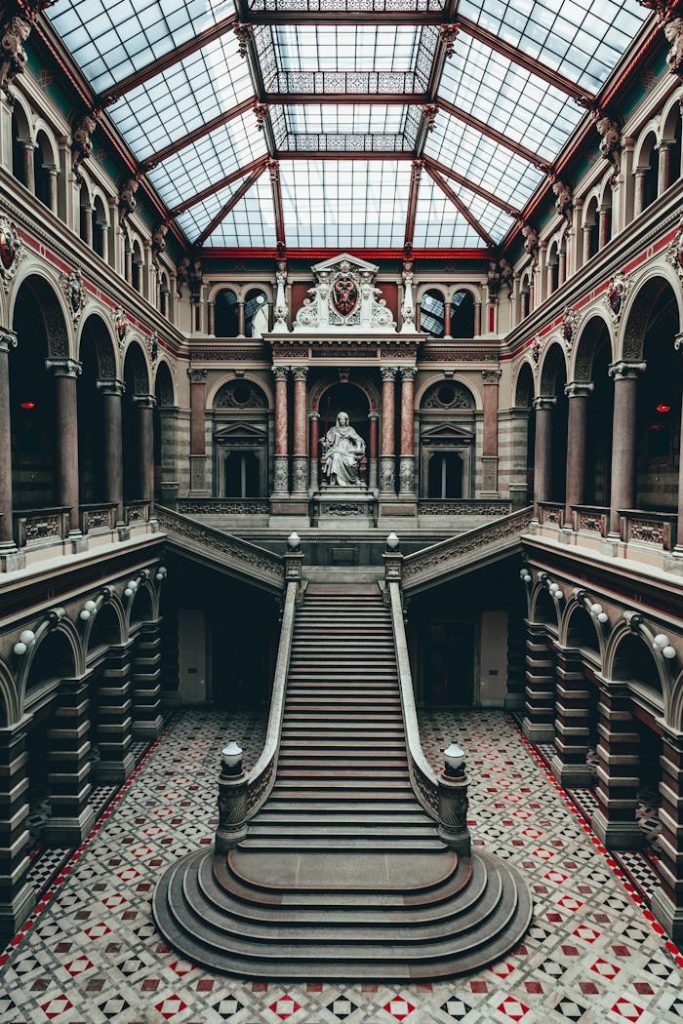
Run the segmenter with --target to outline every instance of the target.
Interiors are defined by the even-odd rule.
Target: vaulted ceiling
[[[157,192],[193,246],[273,251],[279,241],[291,249],[351,248],[468,250],[499,245],[552,167],[649,13],[635,0],[236,0],[58,0],[46,13]]]

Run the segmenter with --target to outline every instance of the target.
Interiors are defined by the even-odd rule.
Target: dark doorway
[[[233,452],[227,455],[225,463],[225,496],[242,498],[259,496],[259,462],[254,452]]]
[[[456,452],[444,452],[433,455],[429,462],[428,479],[428,494],[429,498],[454,499],[462,498],[463,493],[463,460]]]
[[[424,700],[428,707],[450,706],[461,707],[472,707],[474,686],[475,623],[471,621],[451,621],[430,622],[426,624],[423,644],[424,658]]]

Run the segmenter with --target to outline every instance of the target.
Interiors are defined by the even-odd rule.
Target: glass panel
[[[477,22],[483,27],[584,87],[597,92],[650,13],[636,0],[525,0],[460,0],[458,13]]]
[[[326,105],[271,107],[271,120],[278,148],[284,150],[309,151],[341,151],[368,152],[413,150],[415,139],[405,132],[408,107],[372,105]]]
[[[233,0],[107,0],[62,0],[46,9],[46,13],[95,90],[100,92],[160,57],[220,20],[234,13]]]
[[[270,248],[276,245],[275,217],[272,190],[268,174],[264,173],[253,185],[207,240],[204,245],[211,246]]]
[[[462,33],[457,38],[453,57],[446,62],[439,91],[440,95],[548,160],[553,160],[585,113],[575,102],[557,89],[474,39]]]
[[[172,155],[148,172],[148,176],[167,205],[172,208],[267,152],[263,132],[257,131],[254,114],[250,112],[215,130],[203,138]]]
[[[279,71],[412,71],[415,67],[421,29],[415,26],[385,26],[359,25],[335,26],[279,26],[273,29],[273,39]]]
[[[281,185],[287,244],[292,247],[322,246],[327,247],[401,247],[404,241],[410,178],[410,161],[316,161],[281,161]]]
[[[516,207],[521,208],[528,200],[543,177],[541,171],[511,151],[455,118],[440,111],[435,119],[434,130],[427,135],[425,153]]]
[[[142,160],[254,94],[247,62],[239,57],[237,38],[231,33],[220,38],[133,90],[109,108],[109,113],[138,158]]]
[[[495,205],[482,198],[468,189],[449,181],[449,185],[466,207],[493,239],[498,244],[515,222],[513,217]]]
[[[413,245],[417,248],[434,248],[438,247],[453,248],[471,247],[480,248],[486,244],[439,188],[434,181],[423,172],[418,195]]]
[[[188,238],[190,242],[194,242],[201,232],[205,229],[212,219],[227,202],[230,198],[243,184],[244,177],[225,187],[202,201],[189,208],[177,217],[177,222]]]
[[[416,12],[439,11],[444,9],[444,0],[250,0],[249,5],[250,9],[256,11],[288,12],[328,12],[332,11],[347,12]]]

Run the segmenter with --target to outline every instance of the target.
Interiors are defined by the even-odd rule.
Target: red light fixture
[[[661,414],[665,414],[670,412],[671,406],[667,404],[661,403],[656,406],[656,411]]]
[[[36,403],[32,401],[22,401],[20,404],[20,408],[25,411],[33,411],[36,407]]]

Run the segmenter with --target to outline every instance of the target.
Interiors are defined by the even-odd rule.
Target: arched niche
[[[600,643],[593,618],[582,604],[577,604],[570,610],[566,628],[566,643],[568,647],[588,652],[600,659]]]
[[[525,494],[520,496],[524,501],[528,501],[533,492],[535,456],[535,434],[536,414],[533,403],[535,395],[535,386],[533,372],[530,364],[525,361],[520,368],[516,379],[514,404],[516,440],[514,449],[519,453],[517,459],[518,465],[525,467],[524,474]]]
[[[436,288],[430,288],[422,293],[420,300],[420,322],[419,329],[426,332],[433,337],[443,338],[445,329],[445,300],[442,291]]]
[[[420,489],[421,497],[439,500],[458,500],[472,497],[474,485],[474,453],[476,433],[476,406],[473,394],[463,383],[444,378],[432,384],[421,397],[419,415],[419,427]]]
[[[222,288],[216,293],[214,301],[215,336],[231,338],[239,336],[239,305],[236,292],[229,288]]]
[[[214,463],[213,467],[214,495],[218,497],[241,499],[267,496],[269,467],[268,452],[269,417],[268,400],[263,390],[257,383],[244,377],[236,377],[222,385],[214,395],[212,412],[213,424],[213,443]]]
[[[561,502],[565,501],[566,485],[568,403],[565,388],[567,381],[567,366],[564,350],[556,341],[548,348],[541,367],[539,392],[541,396],[554,399],[551,411],[551,429],[550,433],[551,457],[550,501]]]
[[[78,418],[79,491],[81,503],[85,505],[107,501],[106,462],[107,441],[103,391],[100,383],[116,380],[116,353],[108,325],[99,314],[91,314],[86,320],[81,331],[79,353],[82,370],[77,384]]]
[[[584,473],[583,504],[601,507],[609,506],[611,485],[612,435],[614,392],[613,381],[609,374],[609,367],[612,360],[612,341],[610,329],[602,315],[592,315],[583,327],[577,341],[573,362],[573,380],[580,385],[589,385],[591,390],[587,398],[587,435],[589,442],[586,447]]]
[[[450,333],[451,337],[459,339],[470,339],[475,337],[475,299],[470,289],[457,289],[450,299],[451,318]]]
[[[109,648],[123,643],[123,626],[117,606],[111,600],[102,604],[93,618],[91,627],[87,636],[87,648],[86,655],[89,666],[93,660],[103,656]]]
[[[174,500],[176,487],[175,454],[175,425],[177,421],[177,412],[175,405],[174,383],[167,361],[161,360],[157,366],[154,392],[156,403],[154,410],[154,478],[155,496],[165,503],[169,499]],[[166,493],[164,488],[167,483],[172,484],[173,488]]]

